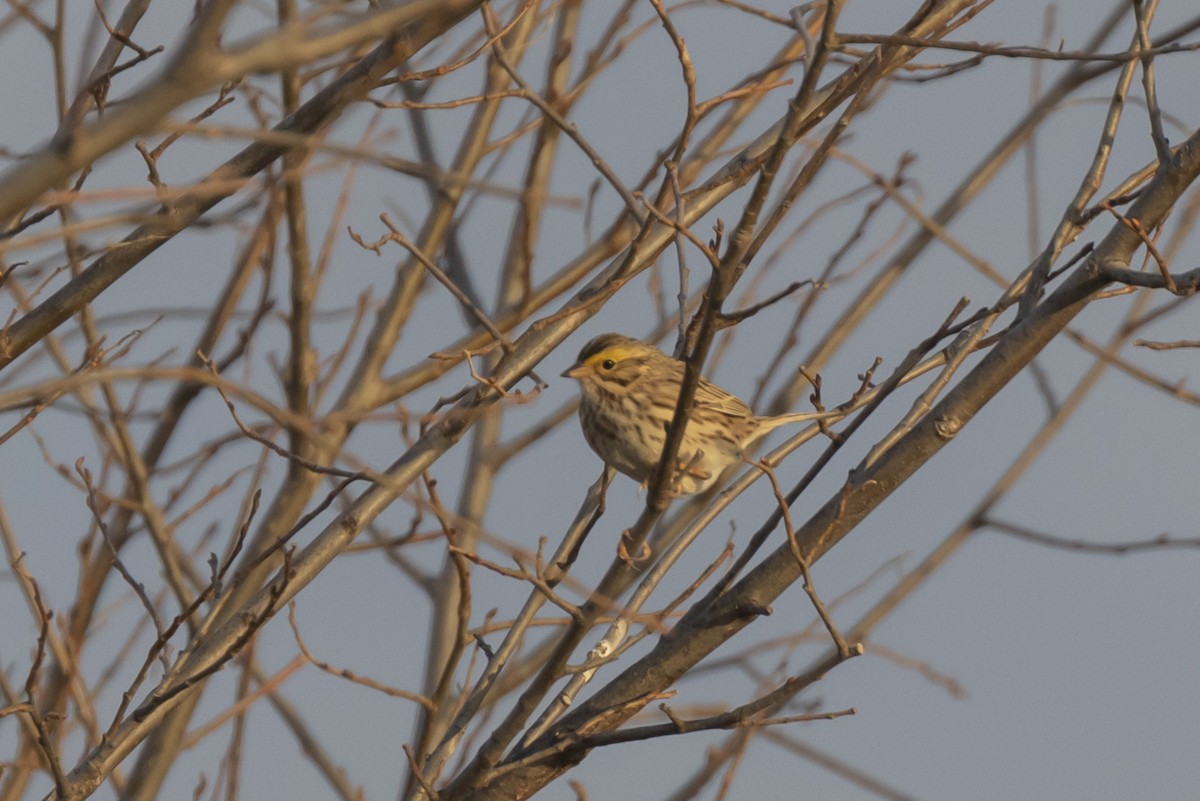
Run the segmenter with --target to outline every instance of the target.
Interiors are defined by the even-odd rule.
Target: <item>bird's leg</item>
[[[697,466],[703,458],[704,454],[703,450],[697,449],[688,462],[679,462],[673,485],[674,490],[678,493],[683,477],[688,476],[696,478],[702,481],[706,481],[711,477],[711,473],[699,469]]]
[[[703,458],[704,452],[698,449],[687,462],[681,460],[676,462],[676,469],[673,475],[671,485],[673,493],[679,494],[682,479],[686,476],[693,477],[705,482],[711,477],[711,473],[701,470],[697,466]],[[639,493],[644,491],[649,487],[650,477],[646,477],[639,485]]]
[[[628,544],[630,542],[632,533],[630,529],[625,529],[622,533],[618,546],[617,553],[618,557],[624,562],[632,567],[637,568],[637,560],[644,560],[652,554],[648,544],[644,541],[641,543],[639,555],[635,557],[629,553]]]

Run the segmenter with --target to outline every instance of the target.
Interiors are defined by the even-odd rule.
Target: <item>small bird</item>
[[[584,346],[576,363],[561,375],[578,380],[582,394],[579,415],[585,439],[606,465],[646,485],[659,461],[684,376],[684,363],[639,340],[614,333],[598,335]],[[678,455],[679,468],[669,491],[676,497],[698,493],[710,487],[728,466],[741,460],[745,450],[775,428],[794,422],[834,416],[831,412],[799,413],[763,417],[754,415],[745,402],[701,377]]]

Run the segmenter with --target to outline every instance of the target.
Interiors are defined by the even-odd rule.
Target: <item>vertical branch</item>
[[[1140,52],[1144,93],[1152,138],[1160,167],[1165,167],[1170,161],[1170,144],[1164,132],[1161,113],[1158,102],[1153,65],[1154,57],[1148,29],[1157,7],[1157,0],[1132,0],[1137,29],[1137,48]]]
[[[312,307],[315,291],[315,283],[310,256],[303,182],[303,174],[308,155],[304,148],[288,150],[283,159],[282,185],[284,214],[287,225],[287,249],[290,268],[290,308],[288,314],[289,350],[285,384],[288,407],[300,420],[310,415],[310,390],[316,376],[316,357],[312,342]],[[300,104],[301,81],[295,69],[281,71],[281,97],[285,114],[292,114]],[[305,432],[293,426],[289,431],[289,450],[302,458],[308,458],[313,446]],[[295,0],[277,0],[277,14],[281,28],[296,17]],[[289,462],[289,471],[303,470],[296,462]]]
[[[433,587],[433,607],[428,639],[422,689],[436,704],[434,711],[420,710],[415,739],[417,760],[424,762],[449,729],[457,711],[448,704],[460,659],[468,642],[460,636],[470,622],[462,617],[470,611],[463,585],[471,571],[468,563],[447,552]],[[480,527],[491,499],[498,464],[489,457],[500,438],[502,415],[487,415],[473,433],[462,493],[458,502],[458,513],[464,524],[459,529],[458,547],[472,552],[478,544]],[[509,87],[511,77],[497,55],[500,47],[518,56],[522,55],[535,28],[536,15],[528,2],[517,9],[505,35],[497,42],[488,63],[482,89],[485,98],[501,93]],[[499,115],[501,101],[499,97],[483,101],[476,109],[473,122],[462,142],[450,175],[468,175],[480,163],[488,134]],[[529,264],[521,260],[522,247],[516,240],[520,227],[515,227],[508,244],[508,256],[503,265],[496,308],[502,310],[518,306],[518,299],[527,294]],[[438,201],[429,223],[444,215],[447,222],[463,193],[462,183],[454,187],[429,183],[431,195]],[[414,784],[418,773],[409,772],[403,797],[411,797],[420,789]],[[552,149],[534,159],[551,159],[540,168],[544,180],[553,157]],[[533,191],[545,192],[545,185],[527,184],[526,197]],[[428,769],[436,776],[442,766],[432,759]],[[459,263],[459,273],[468,277],[464,261]],[[527,181],[537,181],[532,165]],[[424,242],[416,250],[431,253]],[[531,217],[525,217],[524,225],[535,226]],[[564,30],[568,36],[573,32],[573,23]],[[530,213],[534,209],[527,203],[523,210]],[[488,359],[493,366],[499,354]],[[559,81],[565,81],[566,73],[557,76]],[[562,13],[569,15],[570,3]]]
[[[1040,299],[1053,265],[1065,247],[1078,236],[1086,222],[1085,208],[1099,188],[1106,173],[1118,126],[1124,110],[1126,99],[1136,68],[1135,61],[1129,60],[1123,64],[1117,79],[1092,161],[1081,182],[1074,197],[1065,210],[1048,244],[1026,272],[1014,284],[1014,290],[1022,291],[1018,313],[1019,318],[1027,315]],[[1140,30],[1134,37],[1135,43],[1140,35]]]

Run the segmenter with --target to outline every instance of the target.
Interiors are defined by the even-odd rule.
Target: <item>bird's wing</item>
[[[701,378],[695,394],[695,406],[712,409],[733,417],[748,417],[752,415],[752,411],[743,401],[705,379]]]

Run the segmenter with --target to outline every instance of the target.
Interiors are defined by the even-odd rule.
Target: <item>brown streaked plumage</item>
[[[684,374],[684,364],[641,341],[611,332],[597,336],[584,346],[576,363],[561,375],[578,380],[582,395],[579,414],[585,440],[607,465],[642,483],[647,482],[659,460]],[[740,460],[745,450],[776,427],[795,422],[828,416],[832,413],[800,413],[766,417],[755,416],[742,400],[702,378],[678,455],[679,469],[671,490],[677,496],[699,493],[713,484],[726,467]]]

